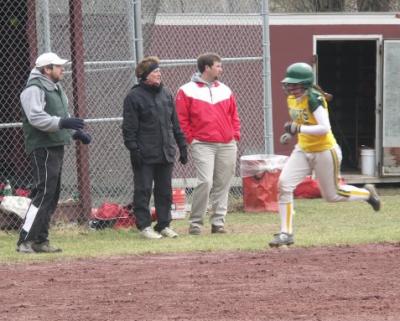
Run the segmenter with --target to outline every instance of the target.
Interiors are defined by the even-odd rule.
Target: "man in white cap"
[[[50,219],[56,208],[60,193],[60,187],[64,150],[64,145],[70,144],[72,138],[84,144],[90,144],[91,136],[83,131],[84,125],[83,119],[70,117],[68,110],[68,102],[67,97],[58,82],[63,78],[64,66],[68,60],[62,59],[54,53],[49,52],[41,55],[37,58],[35,67],[30,73],[27,84],[20,97],[23,110],[22,117],[26,151],[30,158],[32,167],[33,187],[30,196],[32,200],[31,204],[27,211],[24,223],[22,227],[17,245],[17,251],[23,253],[48,253],[61,252],[61,249],[50,245],[48,234]]]

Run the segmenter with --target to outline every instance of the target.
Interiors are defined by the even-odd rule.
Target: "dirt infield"
[[[62,262],[8,265],[0,265],[0,320],[14,321],[37,320],[47,321],[104,320],[116,321],[145,320],[236,320],[245,321],[249,320],[364,321],[400,321],[400,244],[380,244],[352,247],[300,248],[269,250],[259,253],[210,253],[150,255],[81,260]]]

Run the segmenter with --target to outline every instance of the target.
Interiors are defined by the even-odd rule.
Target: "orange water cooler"
[[[171,213],[172,219],[184,219],[186,216],[186,199],[185,188],[173,188],[173,197],[171,209]]]

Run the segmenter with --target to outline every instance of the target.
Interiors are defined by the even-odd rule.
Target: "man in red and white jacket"
[[[194,190],[191,214],[189,220],[189,234],[200,235],[209,201],[211,198],[211,206],[210,221],[212,226],[211,233],[226,233],[224,227],[227,210],[230,183],[235,171],[237,148],[237,142],[240,138],[240,122],[237,110],[236,101],[232,92],[229,88],[218,80],[222,73],[222,63],[219,55],[212,53],[207,53],[199,56],[197,60],[198,72],[194,74],[190,82],[182,86],[178,91],[176,98],[176,107],[180,124],[191,147],[192,156],[197,172],[197,185]]]

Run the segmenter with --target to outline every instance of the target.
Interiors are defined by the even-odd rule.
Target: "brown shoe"
[[[201,233],[201,228],[199,226],[195,225],[190,225],[189,230],[189,234],[192,235],[200,235]]]
[[[214,233],[221,234],[227,233],[225,229],[224,230],[224,226],[217,226],[213,225],[212,224],[211,233],[216,234]]]
[[[40,253],[57,253],[62,252],[62,249],[60,248],[55,247],[51,245],[50,245],[49,241],[47,241],[40,243],[36,243],[32,244],[32,248],[33,248],[35,252]]]

